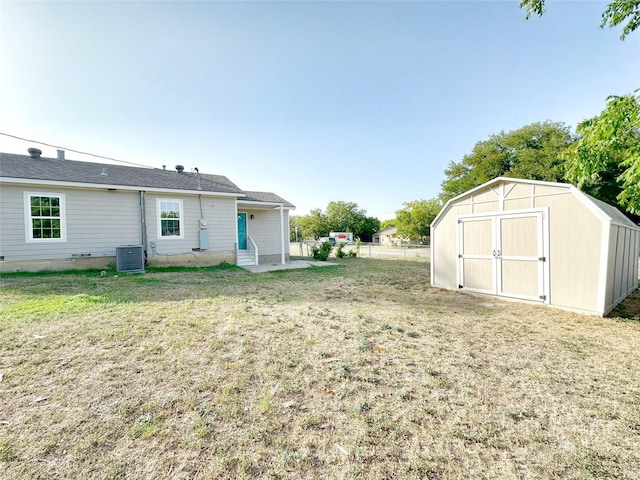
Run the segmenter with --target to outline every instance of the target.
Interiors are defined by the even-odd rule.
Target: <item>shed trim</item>
[[[610,222],[604,221],[603,220],[601,234],[601,242],[599,267],[598,288],[597,286],[598,296],[596,306],[598,312],[604,315],[606,304],[606,291],[608,280],[608,269],[607,269],[610,246]]]

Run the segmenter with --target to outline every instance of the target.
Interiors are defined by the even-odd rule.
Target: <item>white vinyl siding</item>
[[[89,254],[93,257],[115,256],[116,246],[141,243],[139,193],[115,191],[62,188],[51,189],[43,187],[11,185],[3,183],[0,192],[0,256],[4,256],[6,261],[66,259]],[[29,194],[64,195],[65,236],[67,241],[29,241],[26,225],[29,221],[29,215],[25,208],[25,191]]]
[[[147,193],[147,218],[151,221],[147,222],[147,237],[149,242],[156,241],[155,253],[159,255],[170,255],[191,253],[194,248],[199,248],[200,222],[200,199],[196,196],[185,196],[178,199],[182,202],[181,217],[181,232],[184,238],[170,237],[162,237],[159,222],[159,200],[167,200],[167,197],[159,197],[152,193]],[[205,221],[209,245],[208,252],[233,251],[236,240],[236,219],[235,198],[217,197],[202,195],[202,215]]]
[[[173,238],[178,239],[184,239],[183,216],[183,204],[182,200],[176,199],[171,199],[157,198],[157,217],[159,237],[165,239]]]
[[[62,242],[66,241],[65,195],[61,193],[41,192],[24,192],[25,226],[25,240],[28,242]]]
[[[252,210],[247,208],[247,226],[248,233],[256,243],[258,247],[260,255],[272,255],[281,254],[283,233],[280,230],[280,211],[277,207],[269,210],[259,209]],[[285,249],[285,254],[289,254],[289,210],[284,210],[283,226]],[[254,219],[250,218],[253,213]],[[239,209],[243,208],[240,205]]]

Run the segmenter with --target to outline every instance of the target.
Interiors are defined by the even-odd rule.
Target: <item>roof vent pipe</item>
[[[65,151],[61,149],[57,149],[57,159],[60,160],[65,160]]]
[[[180,174],[181,172],[182,174],[184,170],[184,166],[180,165],[176,165],[175,167],[176,171]]]
[[[28,151],[29,154],[32,159],[40,159],[41,157],[42,152],[40,149],[36,148],[29,148]]]

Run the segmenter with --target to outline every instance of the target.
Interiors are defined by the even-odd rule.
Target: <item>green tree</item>
[[[580,123],[577,128],[579,139],[569,147],[564,156],[567,162],[567,179],[583,190],[606,202],[617,205],[623,209],[635,214],[640,214],[640,96],[637,91],[632,94],[608,97],[605,109],[597,116]]]
[[[396,222],[397,232],[399,236],[414,239],[422,237],[426,237],[430,235],[430,225],[442,208],[442,204],[436,198],[427,200],[417,200],[403,203],[403,208],[396,212]]]
[[[360,239],[361,241],[370,242],[372,241],[373,234],[374,234],[381,229],[380,226],[381,225],[379,219],[372,217],[367,216],[364,220],[361,227],[360,232],[354,232],[354,236]]]
[[[326,220],[329,231],[346,232],[352,232],[355,237],[360,237],[366,241],[379,229],[380,224],[379,220],[373,217],[367,217],[366,210],[360,209],[356,203],[352,202],[337,201],[333,201],[328,204],[326,212]]]
[[[443,203],[456,196],[499,176],[503,176],[550,181],[559,181],[564,179],[564,166],[560,155],[572,141],[570,129],[562,123],[551,122],[534,123],[506,133],[502,132],[476,144],[470,154],[464,156],[461,162],[451,162],[445,171],[445,178],[439,198]]]
[[[328,236],[330,230],[328,229],[326,216],[321,209],[312,209],[308,215],[300,216],[295,217],[295,225],[299,226],[298,231],[299,239],[312,238],[324,236]]]
[[[640,26],[640,0],[613,0],[606,8],[601,17],[601,28],[607,26],[614,27],[627,21],[620,38],[624,40],[628,34],[632,32]],[[527,9],[526,18],[529,19],[533,13],[541,17],[545,12],[545,0],[521,0],[520,7]]]
[[[388,228],[396,227],[396,220],[395,218],[393,219],[389,219],[381,221],[380,226],[380,230],[384,230]]]
[[[369,241],[374,232],[379,231],[380,221],[376,218],[366,216],[366,210],[360,209],[356,203],[339,201],[333,201],[328,204],[326,212],[319,209],[312,210],[308,215],[292,217],[290,222],[291,228],[290,236],[293,233],[295,239],[294,229],[297,224],[299,239],[304,238],[327,237],[331,231],[342,232],[350,232],[354,234],[354,237],[360,237],[365,241]]]

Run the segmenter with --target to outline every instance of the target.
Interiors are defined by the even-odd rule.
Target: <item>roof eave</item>
[[[281,206],[286,209],[295,209],[295,206],[289,206],[282,202],[267,202],[263,201],[247,200],[239,199],[238,204],[246,205],[265,206],[270,206],[275,208],[279,208]]]
[[[116,184],[102,184],[46,180],[22,178],[8,177],[0,177],[0,183],[30,185],[38,185],[54,187],[82,188],[132,191],[139,191],[163,193],[176,193],[194,195],[205,195],[229,197],[237,198],[246,196],[246,194],[239,192],[235,193],[231,192],[222,192],[203,190],[193,190],[177,189],[142,186],[131,186]]]

